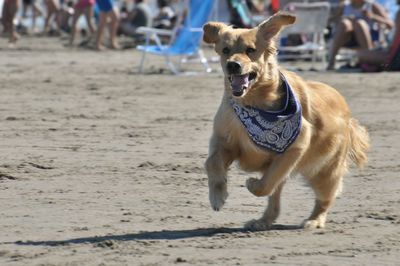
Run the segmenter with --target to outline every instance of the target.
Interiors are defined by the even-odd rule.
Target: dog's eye
[[[223,53],[224,54],[229,54],[230,53],[230,49],[226,47],[225,48],[224,47],[222,51]]]
[[[256,50],[253,48],[249,47],[246,49],[246,53],[249,54],[254,53]]]

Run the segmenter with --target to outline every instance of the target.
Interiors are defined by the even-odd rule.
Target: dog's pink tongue
[[[238,94],[240,96],[243,92],[243,90],[249,86],[249,75],[247,74],[243,74],[245,75],[232,75],[231,80],[231,86],[234,94]]]

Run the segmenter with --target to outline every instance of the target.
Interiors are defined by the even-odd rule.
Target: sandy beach
[[[245,173],[233,165],[229,175],[229,198],[221,212],[214,212],[209,205],[207,179],[203,166],[207,153],[213,117],[223,95],[222,73],[176,76],[168,74],[160,58],[150,57],[146,62],[146,75],[136,74],[140,54],[133,49],[101,52],[67,47],[57,38],[36,38],[24,37],[15,49],[9,49],[4,38],[0,40],[0,229],[0,265],[103,265],[269,265],[398,265],[400,258],[400,132],[400,73],[340,73],[308,71],[299,72],[303,77],[328,83],[338,89],[346,98],[354,115],[368,128],[372,144],[368,164],[362,172],[353,169],[344,180],[344,190],[329,215],[326,228],[312,231],[300,229],[299,225],[310,213],[315,196],[299,176],[290,179],[284,189],[281,215],[272,230],[261,232],[248,232],[243,229],[244,222],[262,215],[267,198],[257,198],[248,192],[244,185],[248,177],[258,175]],[[190,64],[189,69],[202,71],[199,66]]]

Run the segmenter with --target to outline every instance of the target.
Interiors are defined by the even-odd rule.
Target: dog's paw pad
[[[303,228],[306,229],[311,229],[324,228],[325,226],[326,225],[322,222],[318,220],[305,220],[302,225]]]
[[[264,220],[259,219],[257,220],[253,219],[253,220],[248,221],[244,226],[245,229],[253,231],[263,231],[267,230],[271,228],[271,225],[269,224]]]

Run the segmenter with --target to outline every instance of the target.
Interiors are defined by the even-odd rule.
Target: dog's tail
[[[370,141],[368,133],[365,127],[361,126],[357,120],[351,117],[350,124],[350,149],[348,155],[351,161],[359,168],[363,168],[367,161],[367,156],[366,154],[368,150],[370,145]]]

